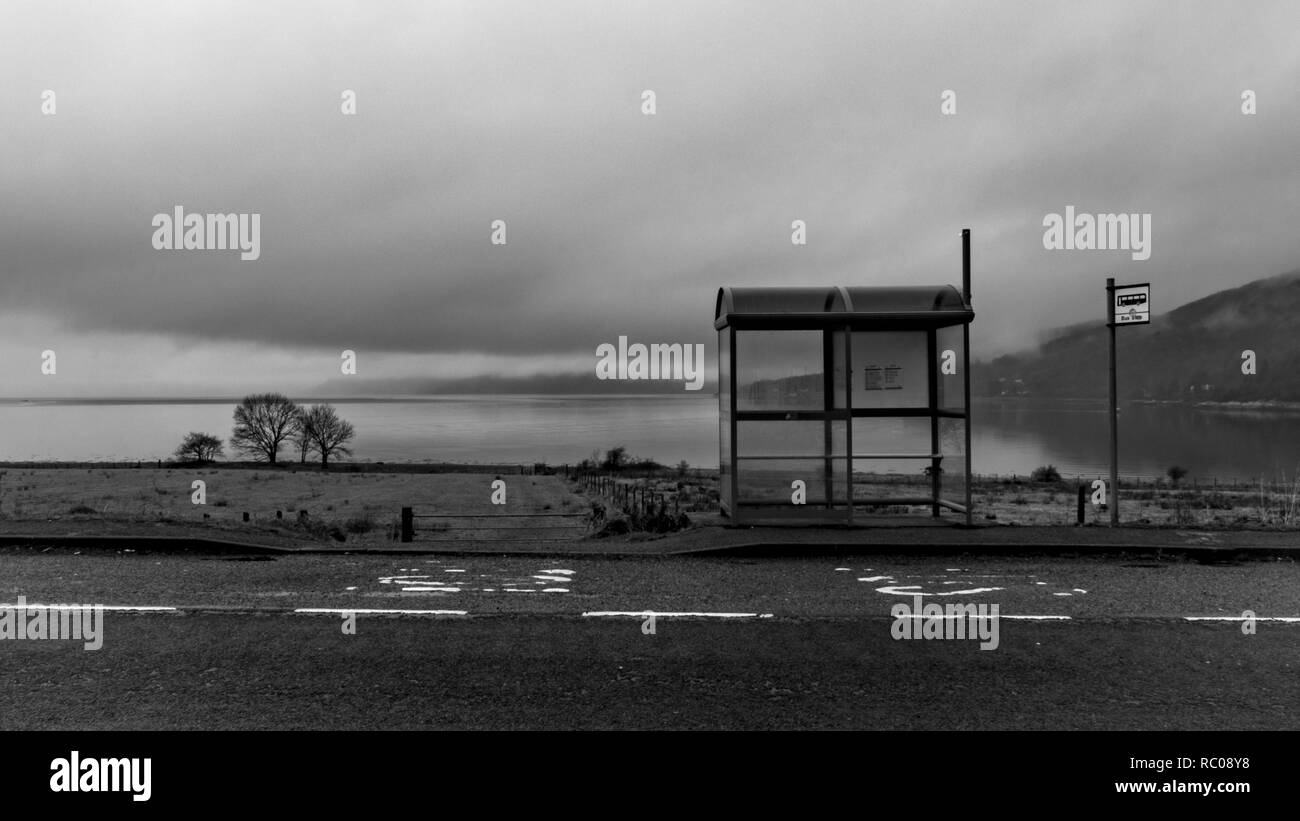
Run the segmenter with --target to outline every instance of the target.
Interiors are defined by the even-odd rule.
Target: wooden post
[[[249,522],[250,518],[250,517],[249,513],[245,511],[242,515],[242,518],[244,522]]]
[[[1077,524],[1082,526],[1085,522],[1085,510],[1086,490],[1084,486],[1080,484],[1077,491]]]
[[[413,541],[413,509],[410,507],[401,507],[401,542],[405,543],[409,543]]]

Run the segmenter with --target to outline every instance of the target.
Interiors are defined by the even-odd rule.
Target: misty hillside
[[[580,374],[563,374],[520,377],[485,376],[464,378],[389,378],[337,377],[321,384],[316,390],[322,395],[336,396],[441,395],[496,395],[519,394],[588,395],[658,394],[695,396],[712,394],[716,389],[716,380],[706,379],[700,391],[687,391],[683,380],[600,380],[592,373]]]
[[[1118,386],[1120,398],[1197,401],[1300,401],[1300,270],[1222,291],[1170,311],[1160,311],[1170,297],[1153,287],[1154,313],[1150,325],[1117,328]],[[1108,341],[1104,318],[1094,322],[1071,326],[1033,351],[1008,355],[975,366],[972,390],[977,395],[1104,399],[1108,393]],[[1249,349],[1256,353],[1256,375],[1242,374],[1242,352]]]

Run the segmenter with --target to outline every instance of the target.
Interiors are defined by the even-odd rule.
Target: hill
[[[1300,274],[1300,270],[1212,294],[1163,314],[1156,312],[1150,325],[1117,329],[1118,389],[1121,399],[1245,402],[1272,401],[1300,402]],[[1103,320],[1065,327],[1036,350],[1003,356],[974,367],[972,389],[977,396],[1025,396],[1049,398],[1105,398],[1108,393],[1108,333]],[[1256,356],[1256,374],[1242,374],[1244,350],[1253,350]]]
[[[561,374],[518,377],[482,376],[462,378],[389,378],[341,377],[328,380],[317,387],[317,393],[328,396],[455,395],[549,394],[554,395],[613,395],[642,394],[698,396],[710,394],[716,390],[716,380],[706,379],[701,391],[688,391],[681,380],[600,380],[592,373]]]

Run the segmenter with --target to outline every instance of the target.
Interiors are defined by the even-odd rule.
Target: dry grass
[[[298,528],[317,538],[329,538],[331,529],[345,535],[348,541],[384,541],[399,521],[401,506],[412,506],[416,513],[450,513],[484,517],[496,513],[585,512],[588,506],[559,476],[500,476],[506,482],[507,506],[494,506],[490,502],[495,474],[329,473],[307,470],[225,470],[213,467],[164,469],[10,469],[0,470],[0,517],[9,531],[21,531],[21,522],[54,520],[152,522],[203,522],[222,527]],[[192,502],[194,480],[205,482],[206,504]],[[299,511],[306,511],[308,526],[298,524]],[[248,526],[241,521],[244,512],[251,514]]]
[[[1270,527],[1285,528],[1300,526],[1300,475],[1292,480],[1253,488],[1248,484],[1225,487],[1173,487],[1166,481],[1155,487],[1149,480],[1136,487],[1121,483],[1121,521],[1130,524],[1235,528],[1248,527]],[[976,476],[971,490],[977,520],[1031,526],[1073,526],[1077,520],[1077,485],[1072,479],[1058,482],[1033,482],[1024,477],[1015,480]],[[929,495],[929,480],[919,476],[854,474],[854,496],[858,499],[886,499]],[[786,474],[753,472],[749,492],[753,497],[782,502],[790,497],[789,478]],[[929,506],[883,504],[871,508],[872,514],[929,515]],[[1085,523],[1109,524],[1109,510],[1092,504],[1090,486],[1085,507]],[[716,500],[717,477],[689,481],[699,497],[706,498],[711,489]],[[946,482],[943,497],[960,502],[965,497],[959,483]],[[943,515],[948,519],[957,515],[946,511]],[[818,495],[810,489],[810,499]]]
[[[23,522],[149,522],[204,523],[236,533],[247,528],[275,531],[299,537],[365,543],[383,542],[393,537],[402,506],[413,506],[417,514],[438,513],[462,516],[454,521],[418,520],[416,529],[428,536],[482,523],[480,518],[500,513],[586,513],[590,509],[579,484],[556,476],[506,475],[508,506],[493,506],[490,500],[495,473],[327,473],[289,468],[275,470],[158,468],[0,468],[0,528],[23,533]],[[1278,484],[1227,488],[1122,487],[1123,523],[1208,527],[1300,527],[1300,475]],[[1021,525],[1073,525],[1076,520],[1076,485],[1071,481],[1047,483],[976,478],[972,494],[978,520]],[[665,476],[645,482],[651,491],[669,500],[680,495],[682,511],[717,511],[717,475],[697,474],[684,479]],[[922,477],[855,477],[855,496],[885,498],[924,494],[929,488]],[[928,507],[884,505],[873,513],[928,514]],[[1086,504],[1086,522],[1107,524],[1109,511]],[[192,481],[206,482],[206,505],[192,504]],[[960,491],[950,487],[945,496],[960,501]],[[496,532],[479,530],[472,535],[487,537]],[[298,521],[300,510],[308,513],[305,524]],[[242,523],[243,512],[250,512],[250,523]]]

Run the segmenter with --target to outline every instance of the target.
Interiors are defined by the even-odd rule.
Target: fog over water
[[[356,427],[356,460],[571,464],[616,445],[671,466],[684,459],[697,468],[718,466],[718,417],[716,396],[630,397],[468,396],[419,401],[337,402],[334,407]],[[1294,476],[1300,468],[1300,441],[1294,434],[1300,416],[1283,412],[1206,410],[1166,405],[1127,405],[1121,413],[1121,475],[1158,476],[1177,463],[1193,476],[1250,479]],[[0,404],[0,460],[151,460],[168,457],[187,431],[200,430],[228,439],[234,403],[105,404],[4,402]],[[1108,427],[1104,405],[976,401],[973,416],[973,471],[983,474],[1026,474],[1038,465],[1053,464],[1065,475],[1104,475],[1108,470]],[[860,420],[855,432],[855,451],[896,451],[894,443],[906,438],[908,420]],[[789,442],[748,442],[757,451],[780,452]],[[883,465],[900,473],[920,469],[906,463]],[[280,458],[297,459],[289,451]]]

